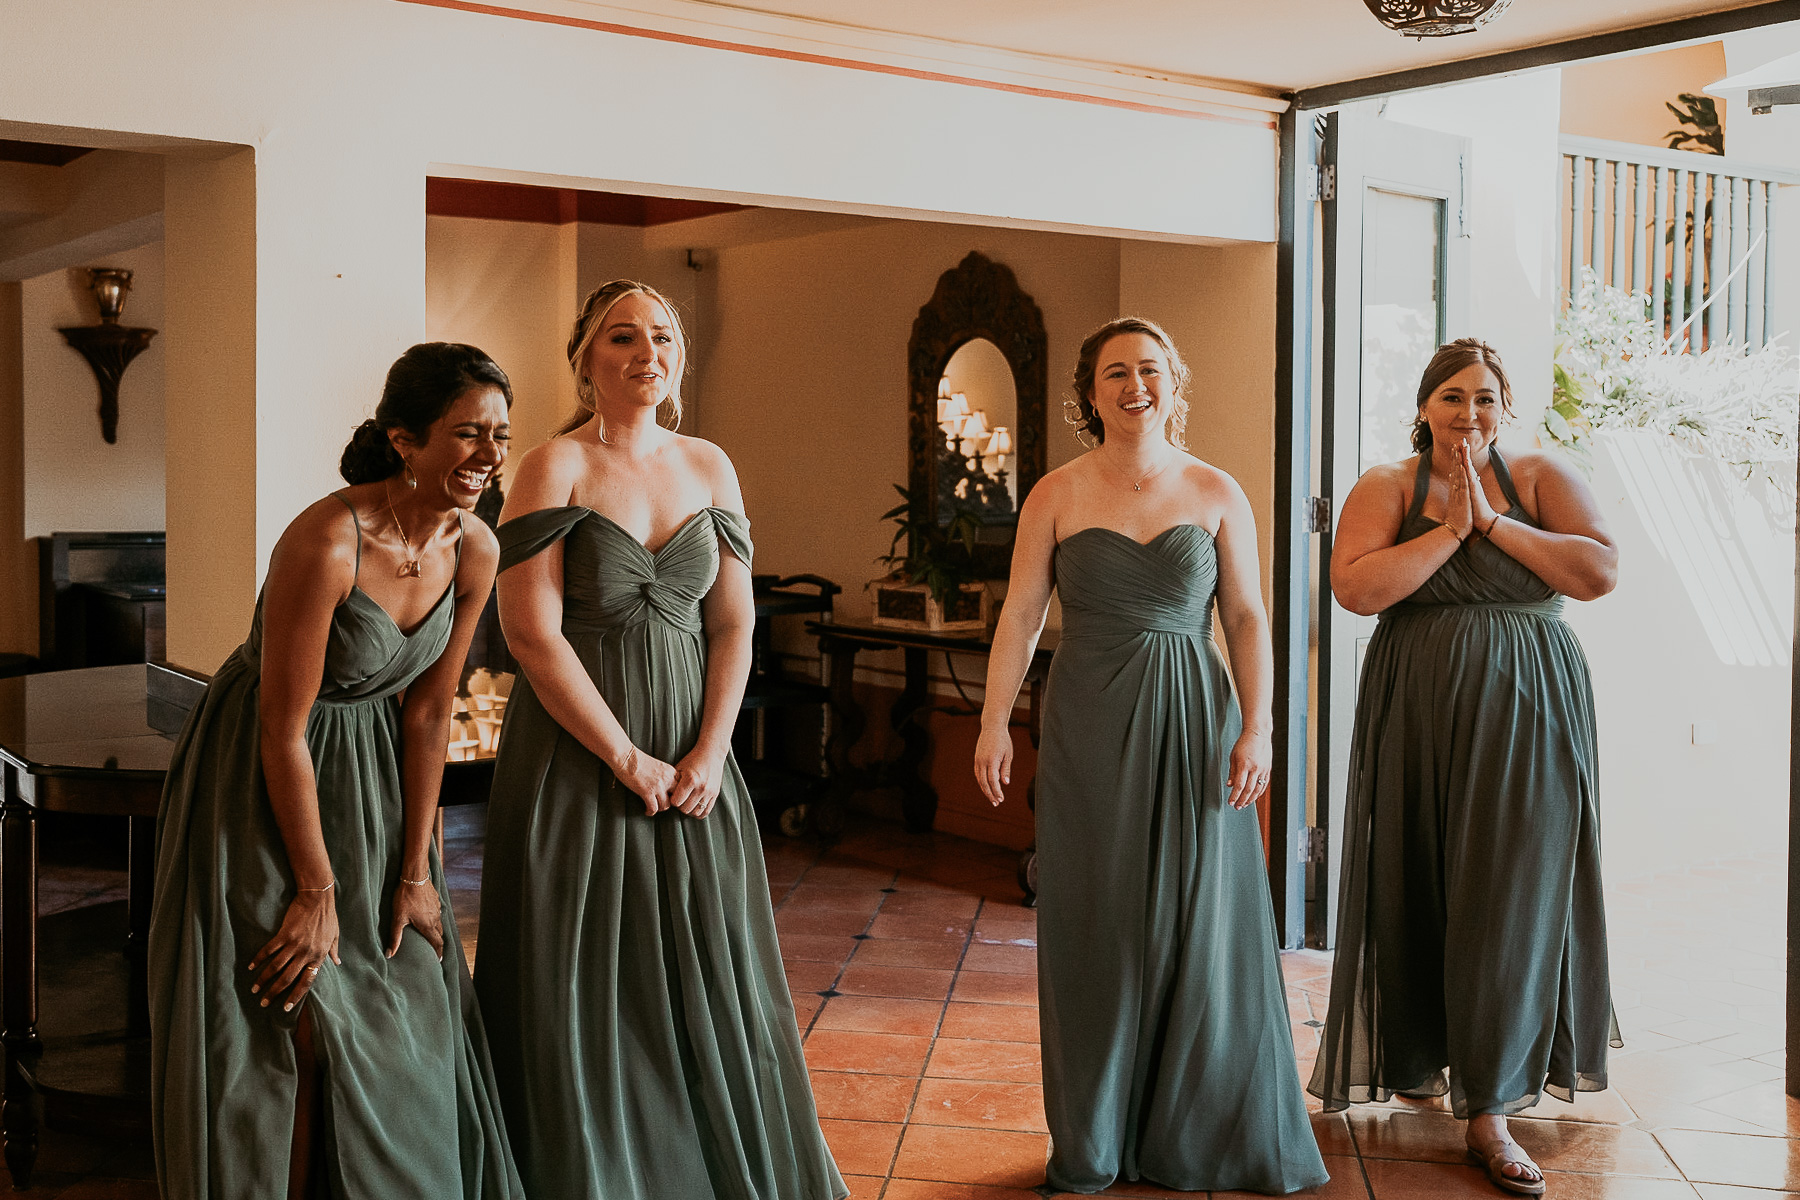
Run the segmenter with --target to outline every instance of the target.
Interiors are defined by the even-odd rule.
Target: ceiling
[[[892,33],[1112,66],[1138,73],[1202,79],[1265,92],[1285,92],[1754,5],[1715,0],[1518,0],[1488,27],[1471,34],[1423,40],[1408,39],[1380,25],[1360,0],[1109,0],[980,0],[743,0],[700,5],[720,12],[756,13],[797,18],[810,23]]]

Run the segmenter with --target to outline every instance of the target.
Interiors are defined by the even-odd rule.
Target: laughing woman
[[[260,1200],[320,1196],[508,1200],[522,1195],[499,1116],[485,1045],[432,836],[452,701],[477,617],[492,587],[498,546],[485,525],[466,517],[505,455],[511,385],[490,358],[470,346],[434,342],[412,347],[391,367],[376,416],[357,430],[340,463],[349,487],[311,505],[277,543],[248,638],[220,668],[178,739],[162,803],[149,957],[152,1021],[153,1120],[159,1184],[166,1200]]]
[[[1045,1108],[1053,1143],[1046,1182],[1058,1190],[1098,1193],[1117,1180],[1148,1180],[1179,1190],[1244,1189],[1281,1194],[1327,1181],[1297,1073],[1254,801],[1266,791],[1271,761],[1271,648],[1259,587],[1255,529],[1247,497],[1231,477],[1180,448],[1188,370],[1165,331],[1150,321],[1120,317],[1091,334],[1080,347],[1074,381],[1079,429],[1098,444],[1036,485],[1021,511],[1008,594],[991,657],[974,773],[985,795],[998,805],[1011,778],[1011,712],[1055,589],[1065,622],[1050,672],[1037,779],[1040,1010]],[[1212,636],[1215,599],[1243,712]]]
[[[1467,1150],[1499,1188],[1531,1196],[1545,1191],[1544,1174],[1509,1134],[1506,1115],[1537,1103],[1545,1090],[1562,1099],[1606,1086],[1608,1043],[1615,1044],[1601,890],[1595,720],[1587,660],[1561,613],[1562,596],[1593,600],[1613,589],[1618,558],[1589,488],[1560,456],[1530,449],[1504,455],[1495,441],[1512,394],[1498,355],[1484,342],[1467,337],[1438,348],[1419,382],[1412,458],[1365,472],[1345,502],[1334,541],[1330,578],[1337,601],[1355,613],[1380,615],[1359,680],[1349,775],[1338,935],[1328,1017],[1310,1088],[1331,1110],[1393,1094],[1443,1095],[1466,1124]]]
[[[522,1175],[532,1196],[573,1200],[832,1200],[847,1194],[821,1134],[778,948],[754,812],[729,744],[749,672],[753,617],[748,526],[734,469],[719,448],[658,423],[659,408],[676,424],[686,347],[675,310],[650,287],[622,279],[599,287],[584,303],[567,350],[584,410],[562,435],[523,457],[500,524],[502,624],[523,672],[512,694],[496,766],[482,890],[482,944],[475,980],[492,1027],[496,1069]]]

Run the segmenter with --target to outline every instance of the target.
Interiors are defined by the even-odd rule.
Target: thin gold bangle
[[[1448,522],[1439,520],[1438,524],[1442,527],[1451,532],[1454,538],[1458,541],[1459,545],[1463,544],[1466,540],[1464,536],[1457,534],[1456,530]]]
[[[335,886],[335,879],[328,884],[318,888],[296,888],[296,892],[307,893],[321,893],[331,891]]]
[[[398,880],[403,884],[413,886],[421,886],[428,885],[432,882],[428,874],[426,877],[418,880],[408,879],[403,876]]]

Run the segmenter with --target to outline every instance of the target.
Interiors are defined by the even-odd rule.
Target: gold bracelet
[[[307,893],[321,893],[331,891],[335,886],[335,879],[325,886],[317,888],[296,888],[296,892]]]
[[[1439,520],[1438,524],[1442,527],[1451,532],[1460,545],[1464,543],[1466,539],[1464,535],[1459,535],[1454,528],[1448,522]]]
[[[413,886],[422,886],[429,885],[432,881],[428,874],[426,877],[418,880],[408,879],[403,876],[398,879],[403,884]]]

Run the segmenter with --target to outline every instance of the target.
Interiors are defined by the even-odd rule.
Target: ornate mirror
[[[1044,472],[1047,385],[1046,338],[1041,311],[1006,266],[972,251],[959,265],[941,275],[930,301],[918,310],[909,345],[909,492],[924,503],[926,517],[944,527],[958,511],[974,512],[982,522],[977,548],[977,567],[985,578],[1005,578],[1009,568],[1019,505]]]

